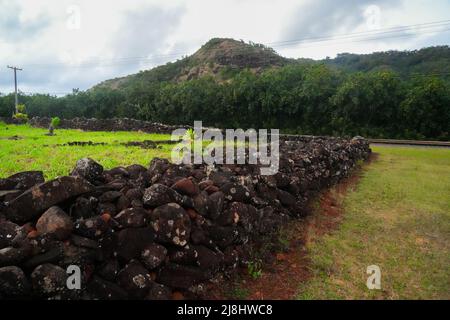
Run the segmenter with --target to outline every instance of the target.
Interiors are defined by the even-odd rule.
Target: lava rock
[[[66,284],[67,276],[66,271],[62,268],[58,266],[51,264],[44,264],[35,268],[31,274],[31,280],[33,288],[33,292],[37,294],[41,297],[47,297],[56,295],[61,294],[66,291]]]
[[[220,254],[213,251],[204,246],[195,246],[195,249],[197,253],[197,264],[200,268],[205,269],[209,269],[216,268],[220,266],[224,259],[223,254]]]
[[[30,292],[30,285],[23,271],[19,267],[13,266],[9,266],[0,268],[0,296],[7,298],[23,298],[27,296]]]
[[[179,193],[182,194],[189,196],[194,196],[199,193],[199,189],[196,183],[194,183],[191,179],[185,178],[183,178],[179,180],[174,184],[170,187]]]
[[[247,208],[246,204],[239,202],[233,202],[230,207],[226,210],[222,211],[222,213],[217,217],[216,222],[218,225],[223,226],[236,224],[240,221],[240,216],[246,213],[247,209]]]
[[[118,274],[120,270],[120,265],[117,259],[110,259],[105,262],[97,272],[99,276],[109,281],[115,281]]]
[[[108,191],[104,193],[97,199],[102,203],[113,202],[119,198],[121,195],[122,197],[122,193],[118,191]]]
[[[7,248],[0,249],[0,267],[6,266],[17,265],[18,265],[23,261],[28,258],[31,252],[29,247],[18,247],[20,248],[12,247],[5,247]]]
[[[231,178],[234,175],[230,172],[213,172],[209,175],[209,179],[213,181],[214,185],[221,187],[225,184],[229,183]]]
[[[136,164],[126,167],[127,172],[128,171],[130,179],[135,179],[139,178],[140,175],[147,172],[147,170],[144,166]]]
[[[0,179],[0,185],[0,190],[8,190],[12,189],[25,190],[30,188],[45,181],[42,171],[27,171],[23,172],[17,173],[5,179]],[[5,184],[10,187],[7,189],[3,189],[4,182],[1,181],[1,180],[5,180],[9,183]]]
[[[179,193],[172,189],[164,185],[160,184],[155,184],[145,190],[143,197],[143,202],[146,206],[153,207],[157,207],[168,203],[175,202],[173,203],[183,204],[183,197]]]
[[[164,285],[156,283],[153,283],[146,297],[144,298],[147,300],[170,300],[172,297],[172,290],[168,287]]]
[[[78,236],[74,234],[73,233],[70,237],[70,239],[71,243],[75,245],[75,246],[87,248],[92,249],[99,249],[100,247],[99,243],[97,241],[87,238]]]
[[[99,238],[103,235],[111,230],[110,220],[108,215],[104,215],[102,216],[98,216],[78,221],[74,225],[73,232],[76,234],[86,238],[95,239]]]
[[[19,195],[23,193],[23,191],[21,190],[0,190],[0,201],[7,202],[11,201],[19,196]]]
[[[75,219],[85,218],[89,218],[95,215],[96,208],[98,204],[98,199],[93,197],[88,198],[82,197],[78,197],[75,202],[71,205],[70,210],[70,216],[74,218]]]
[[[139,188],[130,188],[125,194],[126,197],[131,200],[141,200],[143,196],[143,191]]]
[[[16,186],[16,182],[7,178],[2,178],[4,179],[0,179],[0,190],[13,190],[15,187]]]
[[[125,196],[123,195],[119,197],[116,202],[116,208],[118,212],[120,212],[130,207],[131,205],[131,201]]]
[[[278,198],[282,204],[283,205],[287,207],[290,207],[296,204],[296,198],[288,192],[278,189]]]
[[[249,189],[245,186],[239,184],[233,183],[226,183],[221,187],[221,191],[225,194],[225,198],[230,201],[243,202],[248,202],[250,199],[250,193]]]
[[[204,216],[207,215],[209,207],[208,208],[209,203],[210,203],[208,194],[204,191],[203,191],[197,195],[193,198],[193,206],[195,210],[199,213]]]
[[[175,203],[170,203],[158,207],[151,213],[151,224],[156,233],[158,241],[182,247],[186,245],[190,236],[191,222],[189,217],[185,210],[182,207]]]
[[[3,221],[5,222],[0,222],[0,249],[11,245],[13,240],[17,235],[19,231],[20,227],[16,224],[9,221]]]
[[[223,210],[224,205],[225,197],[224,193],[220,191],[210,194],[208,200],[208,217],[209,217],[214,220],[218,218],[220,214]]]
[[[145,209],[139,208],[130,208],[122,211],[117,215],[113,218],[124,228],[135,228],[144,227],[147,223],[148,213]]]
[[[121,230],[118,235],[117,257],[126,262],[127,262],[134,258],[139,258],[143,250],[148,246],[152,244],[155,239],[155,232],[150,228],[146,227],[144,228],[130,228]]]
[[[118,285],[112,282],[103,279],[97,276],[93,276],[87,287],[87,292],[93,297],[97,299],[108,300],[125,300],[129,298],[127,292]]]
[[[151,270],[156,268],[161,265],[164,261],[166,257],[167,253],[167,249],[164,246],[156,244],[151,244],[147,246],[146,246],[142,252],[141,255],[141,261],[148,270]]]
[[[102,215],[104,214],[115,215],[117,210],[116,209],[116,205],[112,203],[100,203],[97,207],[97,211],[96,209],[97,214]]]
[[[117,277],[117,282],[131,297],[136,298],[144,298],[147,294],[152,286],[152,282],[151,277],[148,271],[142,265],[142,264],[135,260],[133,260],[123,268],[119,273]]]
[[[6,209],[6,215],[9,220],[19,223],[31,220],[52,206],[74,197],[93,190],[93,186],[88,182],[82,178],[65,176],[60,178],[37,185],[26,191],[9,203]]]
[[[198,253],[194,247],[195,246],[187,245],[185,247],[181,248],[175,248],[171,250],[170,249],[169,258],[170,262],[183,265],[190,265],[195,266],[197,265],[197,261]]]
[[[68,238],[71,233],[73,228],[73,224],[71,219],[60,207],[54,206],[48,209],[38,220],[36,224],[36,228],[39,234],[51,234],[56,238],[60,240],[64,240]]]
[[[57,245],[50,249],[40,254],[35,255],[33,256],[23,263],[23,266],[28,269],[32,269],[40,265],[48,263],[57,264],[63,259],[64,255],[64,247],[61,242],[60,245]]]
[[[93,160],[89,158],[83,158],[79,160],[78,160],[74,169],[71,174],[73,176],[77,176],[82,177],[88,181],[92,183],[96,182],[102,175],[103,171],[103,166],[102,166]]]
[[[170,263],[166,265],[158,272],[156,280],[157,282],[172,288],[185,289],[185,290],[195,284],[205,281],[211,277],[211,273],[198,267],[186,266]]]

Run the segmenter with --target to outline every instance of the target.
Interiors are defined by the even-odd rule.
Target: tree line
[[[60,98],[46,94],[20,95],[20,102],[26,105],[28,117],[41,116],[66,118],[81,117],[94,117],[99,118],[126,117],[171,124],[192,124],[194,120],[202,120],[204,125],[225,128],[277,128],[286,133],[350,136],[359,135],[375,138],[433,139],[450,140],[450,83],[445,76],[431,75],[416,75],[405,78],[390,69],[366,72],[351,72],[322,63],[307,65],[291,64],[283,67],[270,69],[257,74],[249,70],[238,71],[228,81],[218,81],[213,75],[182,82],[165,81],[148,83],[136,82],[120,90],[100,87],[86,91],[74,90],[72,94]],[[14,95],[0,95],[0,116],[11,116],[14,106]]]

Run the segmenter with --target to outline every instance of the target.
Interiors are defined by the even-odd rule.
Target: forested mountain
[[[75,91],[69,95],[58,98],[43,94],[37,95],[21,95],[19,100],[25,104],[29,116],[55,116],[70,118],[78,116],[103,118],[116,117],[127,117],[173,124],[192,124],[194,120],[202,120],[204,125],[226,128],[278,128],[285,132],[307,134],[336,135],[359,135],[373,137],[450,140],[450,50],[448,46],[434,47],[408,52],[383,52],[364,55],[342,54],[333,59],[317,61],[306,59],[289,59],[281,57],[273,50],[262,45],[227,39],[215,38],[204,45],[192,56],[126,77],[106,81],[86,91]],[[10,94],[0,97],[0,116],[11,116],[15,98]]]
[[[255,73],[259,73],[263,70],[274,67],[279,67],[287,64],[291,61],[280,56],[272,49],[261,44],[249,43],[226,38],[213,38],[205,44],[196,52],[192,55],[173,62],[131,75],[106,81],[101,83],[93,88],[109,88],[118,89],[129,88],[136,82],[146,83],[170,81],[174,82],[178,82],[200,78],[204,76],[212,76],[218,81],[223,81],[228,79],[238,72],[244,69],[248,69]]]
[[[394,71],[402,77],[416,77],[426,75],[450,76],[450,50],[449,46],[432,47],[411,51],[397,51],[377,52],[369,54],[354,54],[346,53],[338,54],[336,58],[320,60],[304,59],[290,59],[280,56],[272,49],[263,45],[223,38],[213,38],[192,55],[176,61],[131,75],[125,77],[108,80],[101,83],[93,88],[128,89],[137,83],[144,84],[150,84],[156,82],[181,82],[187,80],[197,79],[206,76],[211,76],[219,82],[228,80],[242,70],[247,69],[256,74],[271,68],[277,68],[290,64],[310,65],[315,64],[325,64],[349,72]]]
[[[412,51],[397,51],[377,52],[370,54],[354,54],[346,53],[338,54],[336,58],[323,60],[326,64],[339,67],[352,72],[365,72],[381,70],[392,70],[404,77],[408,77],[427,74],[447,75],[450,74],[450,50],[449,46],[439,46],[435,47],[430,47]]]

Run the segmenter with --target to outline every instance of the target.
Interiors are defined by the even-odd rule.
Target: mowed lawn
[[[342,199],[344,211],[342,223],[331,233],[311,242],[308,249],[311,260],[312,279],[300,285],[297,299],[450,299],[450,149],[395,147],[375,146],[372,150],[378,154],[378,159],[365,166],[359,184]],[[378,265],[381,270],[381,290],[369,290],[366,286],[367,277],[366,268],[370,265]]]
[[[148,165],[152,158],[157,157],[169,158],[173,145],[162,145],[162,149],[144,149],[140,147],[130,147],[119,144],[127,141],[160,140],[169,140],[171,135],[150,134],[139,132],[86,132],[79,130],[67,130],[59,129],[55,130],[56,136],[45,136],[47,130],[31,127],[27,125],[7,125],[0,122],[0,179],[18,172],[28,170],[43,170],[46,180],[68,174],[73,168],[77,160],[84,157],[90,157],[103,165],[106,169],[121,165],[125,166],[135,164]],[[56,146],[74,141],[91,141],[95,143],[103,142],[108,145],[86,146]],[[17,136],[16,140],[10,139]]]

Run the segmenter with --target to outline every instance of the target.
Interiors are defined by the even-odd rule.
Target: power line
[[[445,26],[449,24],[450,20],[443,20],[439,21],[419,24],[402,26],[376,29],[372,30],[350,33],[327,36],[310,37],[291,40],[280,41],[278,42],[267,43],[268,46],[274,46],[281,45],[287,43],[294,43],[313,40],[324,40],[324,39],[344,37],[344,38],[369,34],[369,35],[389,33],[396,32],[413,30],[417,28],[427,28]]]
[[[438,32],[446,32],[450,29],[436,30],[427,30],[427,29],[447,27],[450,26],[450,20],[441,20],[443,21],[432,22],[406,26],[396,27],[345,34],[329,36],[313,37],[269,43],[270,47],[275,48],[284,48],[290,46],[295,46],[303,44],[312,44],[326,42],[331,42],[341,40],[345,40],[345,42],[331,44],[338,44],[352,42],[361,42],[379,40],[390,38],[397,38],[417,36],[418,34],[422,34]],[[92,61],[85,62],[78,64],[59,63],[55,64],[27,64],[28,67],[50,68],[55,67],[80,68],[103,67],[110,67],[140,63],[144,64],[148,64],[154,61],[162,60],[165,58],[172,58],[182,55],[187,57],[188,53],[177,52],[169,54],[154,55],[150,57],[141,57],[103,58],[99,58]],[[250,48],[241,48],[232,50],[236,53],[248,51]],[[207,49],[207,52],[212,53],[223,50],[219,48]],[[393,33],[403,32],[414,31],[414,34],[402,34],[398,35]],[[107,61],[112,61],[108,64],[101,64]],[[418,28],[422,28],[422,30],[415,30]]]

